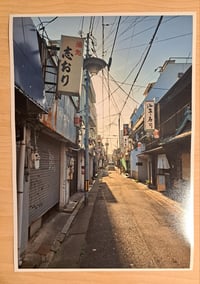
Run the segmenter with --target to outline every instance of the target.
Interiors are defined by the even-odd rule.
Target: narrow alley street
[[[81,210],[66,239],[57,253],[49,267],[54,268],[130,268],[136,269],[141,268],[190,268],[190,248],[189,244],[184,236],[184,220],[185,212],[178,203],[169,199],[162,194],[156,191],[147,189],[143,184],[137,183],[133,180],[119,174],[118,171],[111,171],[109,175],[102,178],[98,184],[96,201],[86,236],[86,240],[80,244],[80,242],[73,243],[68,241],[73,235],[78,235],[78,231],[73,228],[82,226],[78,222],[80,214],[85,214]],[[68,254],[73,252],[77,254],[75,246],[79,247],[79,252],[78,263],[70,262]],[[79,239],[84,237],[79,234]]]

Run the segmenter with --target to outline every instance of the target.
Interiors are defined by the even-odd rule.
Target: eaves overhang
[[[71,147],[72,149],[77,151],[80,150],[80,146],[74,142],[71,141],[65,137],[61,134],[47,127],[42,123],[40,123],[40,131],[54,139],[60,142],[62,142],[66,144],[66,146],[70,148]]]
[[[165,144],[174,143],[181,141],[185,139],[191,138],[191,132],[192,134],[191,130],[186,132],[185,132],[175,136],[164,139],[163,140],[160,144],[159,142],[159,144],[164,146]]]
[[[47,114],[48,112],[45,108],[45,107],[40,104],[26,93],[22,90],[19,86],[15,85],[15,102],[16,107],[21,107],[23,112],[31,112],[39,114],[42,113],[40,114],[44,113]]]
[[[164,149],[163,146],[159,146],[159,147],[154,148],[144,151],[137,155],[139,157],[145,156],[150,154],[159,153],[164,153]]]
[[[165,152],[165,145],[171,144],[174,143],[184,142],[186,140],[190,139],[191,135],[191,131],[186,131],[188,132],[185,132],[175,136],[167,138],[161,142],[160,141],[159,146],[148,150],[146,150],[137,155],[138,157],[142,157],[153,154],[160,154]]]

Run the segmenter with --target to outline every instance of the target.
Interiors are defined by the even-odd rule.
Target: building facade
[[[160,85],[160,77],[157,83],[152,84],[149,92],[144,100],[154,102],[154,109],[155,127],[150,131],[145,130],[144,121],[144,105],[141,105],[134,115],[132,121],[132,131],[133,149],[130,154],[131,168],[131,174],[133,178],[148,183],[149,187],[162,191],[172,191],[172,195],[177,198],[181,191],[180,198],[181,199],[189,187],[190,177],[191,124],[191,114],[192,92],[191,84],[192,80],[192,69],[191,64],[186,64],[176,66],[176,62],[168,62],[162,72],[166,72],[165,76],[175,74],[174,83],[166,89],[166,85]],[[162,86],[163,93],[160,97],[156,97],[152,90]],[[176,72],[172,72],[173,66]],[[167,82],[170,82],[169,77]]]
[[[89,124],[88,128],[89,128],[89,165],[89,181],[91,185],[96,173],[98,169],[98,163],[97,159],[98,159],[96,150],[97,146],[97,118],[96,105],[95,107],[96,101],[96,95],[93,86],[91,78],[88,78],[89,82],[88,92],[89,116],[88,122]],[[85,133],[86,117],[85,119],[86,108],[85,103],[86,105],[86,76],[84,71],[83,77],[81,94],[79,114],[81,117],[81,124],[78,128],[79,138],[78,137],[79,142],[78,161],[78,191],[84,191],[85,165]]]
[[[76,96],[72,96],[60,95],[57,91],[58,64],[59,42],[55,42],[47,41],[38,34],[31,18],[27,17],[15,17],[13,20],[13,40],[15,104],[16,143],[17,177],[17,194],[18,253],[19,257],[24,251],[27,245],[29,238],[40,228],[45,217],[52,210],[56,209],[63,210],[68,203],[70,197],[78,191],[83,189],[84,171],[84,117],[81,124],[77,126],[74,119],[84,105],[85,96],[84,85],[84,80],[80,89],[80,95]],[[96,133],[96,123],[95,94],[91,84],[90,91],[90,133],[91,141],[95,141]],[[92,179],[93,173],[93,147],[91,144],[90,176]]]

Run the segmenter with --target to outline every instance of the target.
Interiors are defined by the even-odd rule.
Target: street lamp
[[[105,69],[106,63],[103,59],[102,59],[95,57],[86,57],[84,60],[84,69],[87,69],[91,75],[97,75],[99,71],[103,69],[104,67]]]
[[[89,74],[94,75],[95,75],[107,65],[105,61],[102,59],[94,57],[89,56],[89,38],[90,36],[88,32],[86,40],[86,58],[84,59],[83,66],[86,72],[86,92],[85,113],[85,166],[84,187],[84,195],[85,193],[84,201],[86,206],[88,200],[89,180],[89,82],[90,78]]]

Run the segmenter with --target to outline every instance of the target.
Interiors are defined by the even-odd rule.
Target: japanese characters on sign
[[[84,39],[80,38],[65,36],[61,35],[61,42],[59,60],[58,77],[57,92],[60,94],[72,96],[79,96],[80,87],[82,71],[83,63],[83,57]]]
[[[155,120],[154,105],[154,101],[145,101],[144,104],[144,127],[145,131],[153,131],[155,128]]]

